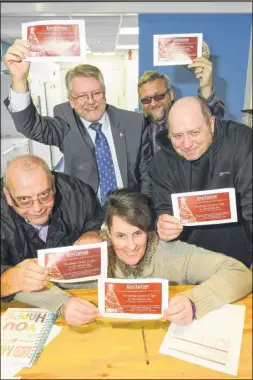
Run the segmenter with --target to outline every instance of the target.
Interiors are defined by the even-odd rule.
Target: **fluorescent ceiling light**
[[[120,30],[119,34],[128,35],[138,35],[139,33],[139,28],[137,27],[122,27]]]
[[[131,49],[139,49],[139,45],[118,45],[116,48],[116,50],[120,50]]]

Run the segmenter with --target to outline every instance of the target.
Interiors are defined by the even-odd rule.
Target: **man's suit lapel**
[[[120,122],[117,118],[113,109],[111,106],[107,106],[106,111],[109,117],[111,128],[113,138],[117,157],[121,175],[124,187],[128,187],[128,179],[127,164],[126,143],[125,129],[121,126]]]
[[[67,102],[62,105],[61,110],[62,113],[65,117],[69,125],[70,125],[72,134],[76,134],[77,138],[80,139],[80,134],[83,139],[87,145],[88,148],[90,148],[91,152],[95,158],[95,150],[94,145],[87,131],[80,118],[72,108],[69,102]]]

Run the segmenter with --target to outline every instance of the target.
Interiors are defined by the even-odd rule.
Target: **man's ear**
[[[174,101],[174,92],[171,88],[169,93],[172,101]]]
[[[74,109],[74,103],[70,96],[68,96],[68,99],[72,109]]]
[[[10,196],[9,192],[6,187],[3,187],[3,191],[5,195],[8,205],[13,206],[13,202]]]
[[[54,190],[55,186],[55,176],[54,175],[50,176],[52,177],[52,187]]]
[[[215,120],[216,119],[215,116],[212,116],[210,119],[210,125],[211,133],[214,134]]]

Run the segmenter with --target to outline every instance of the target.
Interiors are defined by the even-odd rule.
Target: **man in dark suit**
[[[149,164],[152,159],[152,148],[143,116],[136,113],[119,109],[106,103],[105,88],[103,77],[99,69],[91,65],[80,65],[69,71],[66,76],[66,83],[69,101],[55,107],[55,118],[40,116],[32,102],[27,82],[30,64],[23,59],[31,55],[28,41],[16,40],[12,46],[8,49],[4,58],[4,62],[11,74],[12,82],[9,99],[5,101],[13,119],[17,130],[29,138],[44,144],[58,146],[64,155],[65,169],[66,173],[77,177],[91,186],[98,195],[102,204],[106,201],[106,195],[108,191],[123,187],[135,188],[149,197],[151,196],[151,184],[148,169]]]

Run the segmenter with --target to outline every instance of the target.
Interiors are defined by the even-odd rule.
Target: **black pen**
[[[144,327],[142,325],[142,335],[144,347],[145,354],[146,360],[146,364],[148,365],[149,363],[148,354],[146,342]]]

